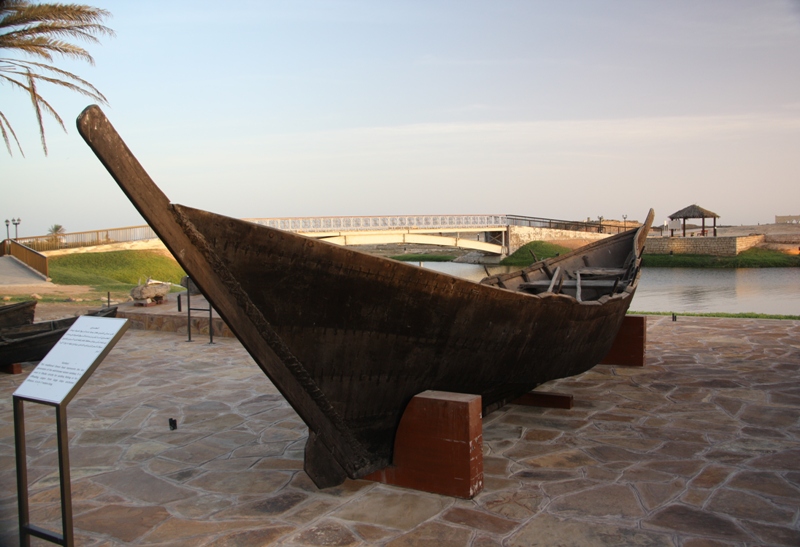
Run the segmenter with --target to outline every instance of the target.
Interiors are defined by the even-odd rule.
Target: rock
[[[481,264],[485,258],[485,256],[483,253],[476,251],[472,251],[468,253],[453,260],[453,262],[460,263]]]
[[[156,300],[160,300],[170,292],[171,288],[171,284],[149,279],[146,282],[135,287],[131,291],[131,297],[135,300],[145,300],[149,299]]]
[[[34,293],[30,295],[31,298],[37,300],[41,300],[42,298],[42,296],[38,294]]]
[[[9,296],[4,296],[3,299],[3,301],[10,301],[11,299],[11,297]]]

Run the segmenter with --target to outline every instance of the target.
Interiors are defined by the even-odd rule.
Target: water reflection
[[[692,312],[716,312],[735,313],[750,312],[771,314],[800,315],[800,268],[728,269],[652,268],[645,268],[631,308],[637,311]],[[483,265],[432,262],[422,264],[427,268],[479,282],[487,274]],[[491,274],[504,273],[514,268],[500,266],[486,266]]]
[[[792,315],[800,315],[800,268],[727,269],[645,268],[631,308],[640,311],[705,312],[719,312],[734,313],[749,312]]]

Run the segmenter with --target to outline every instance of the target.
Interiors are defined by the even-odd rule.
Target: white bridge
[[[244,220],[341,245],[409,244],[422,244],[464,248],[500,255],[507,255],[509,251],[509,229],[511,225],[591,232],[604,231],[599,223],[566,221],[513,215],[406,215],[400,216],[304,217],[290,218],[252,218]]]
[[[252,218],[244,220],[341,245],[368,245],[398,243],[434,245],[472,249],[500,255],[506,254],[507,246],[508,220],[506,215],[405,215],[399,216],[308,217],[290,218]]]

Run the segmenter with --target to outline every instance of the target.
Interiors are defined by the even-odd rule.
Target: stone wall
[[[645,254],[682,254],[724,256],[734,256],[765,241],[765,235],[751,235],[739,237],[648,237],[645,246]]]
[[[566,240],[568,239],[597,240],[607,238],[611,234],[602,234],[578,231],[553,229],[540,227],[530,227],[511,225],[509,227],[509,254],[513,254],[517,250],[524,245],[532,241]]]

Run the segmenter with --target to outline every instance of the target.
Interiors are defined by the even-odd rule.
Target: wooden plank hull
[[[29,324],[33,322],[35,313],[36,300],[28,301],[0,306],[0,328],[14,327],[20,325]]]
[[[319,487],[335,485],[347,476],[357,479],[391,464],[394,436],[405,407],[414,395],[430,389],[482,395],[485,412],[502,405],[548,380],[580,373],[599,363],[611,345],[632,298],[639,270],[635,267],[623,290],[591,302],[552,292],[536,296],[508,288],[519,281],[513,276],[480,284],[243,221],[170,203],[141,167],[97,107],[89,107],[78,119],[78,129],[121,187],[276,386],[310,427],[305,469]],[[632,231],[612,237],[592,251],[593,265],[618,267],[640,246],[641,232]],[[572,253],[522,275],[527,282],[557,263],[568,265],[589,260]]]

